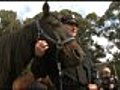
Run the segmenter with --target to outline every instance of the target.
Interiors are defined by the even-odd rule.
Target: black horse
[[[62,27],[62,23],[60,22],[58,18],[57,18],[52,14],[49,11],[49,9],[46,9],[44,6],[43,8],[43,17],[42,15],[41,19],[33,21],[33,22],[27,25],[26,25],[19,30],[19,31],[11,33],[12,34],[5,35],[0,38],[0,90],[2,89],[5,90],[11,89],[12,83],[21,73],[25,68],[34,56],[35,56],[34,51],[34,47],[35,43],[39,38],[44,39],[45,39],[49,42],[50,48],[54,42],[58,40],[56,36],[64,36],[63,34],[64,28]],[[45,34],[44,38],[43,36],[39,37],[41,33],[44,34],[45,32]],[[59,33],[56,34],[57,30]],[[43,32],[41,31],[45,31]]]
[[[78,82],[78,79],[76,78],[76,74],[74,74],[75,70],[77,69],[77,70],[79,81],[81,81],[81,83],[86,83],[87,81],[86,82],[87,75],[86,77],[84,72],[86,72],[87,71],[83,70],[82,64],[79,63],[84,60],[85,55],[84,51],[83,51],[78,43],[75,39],[75,38],[68,37],[68,36],[65,32],[65,28],[64,28],[62,23],[61,22],[58,18],[58,17],[49,12],[49,7],[47,3],[45,3],[43,7],[43,15],[40,19],[36,20],[29,24],[22,27],[19,31],[6,35],[2,36],[0,39],[0,90],[11,90],[13,81],[17,78],[35,56],[34,50],[35,44],[36,43],[38,39],[45,39],[48,43],[50,48],[49,48],[48,52],[49,56],[47,56],[45,61],[47,61],[47,63],[44,68],[49,68],[49,65],[47,66],[48,63],[55,63],[51,61],[50,62],[50,58],[54,58],[49,53],[53,52],[51,51],[55,52],[56,56],[55,59],[57,62],[58,67],[57,67],[60,74],[61,68],[62,67],[66,73],[64,73],[65,75],[76,82]],[[62,83],[61,79],[62,78],[59,78],[60,82],[59,84]],[[64,79],[66,81],[62,81],[68,84],[70,84]],[[71,70],[73,69],[70,67],[74,67],[73,70],[72,72]],[[90,71],[88,66],[88,73]],[[61,84],[60,88],[62,89],[62,84]],[[55,82],[57,81],[58,83],[58,78]],[[76,67],[76,66],[80,66],[77,68]],[[54,48],[58,48],[54,50]],[[77,89],[73,89],[71,90],[75,90]],[[70,76],[69,71],[71,74]],[[55,53],[51,54],[54,56],[53,54]],[[35,65],[34,63],[33,67]],[[85,76],[85,78],[84,80],[84,76]],[[60,65],[61,62],[61,67]],[[75,80],[74,78],[75,76]]]

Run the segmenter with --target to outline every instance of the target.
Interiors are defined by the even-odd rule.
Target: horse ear
[[[44,4],[42,10],[43,8],[43,13],[44,15],[48,15],[49,13],[50,8],[48,2],[47,4],[47,0]]]

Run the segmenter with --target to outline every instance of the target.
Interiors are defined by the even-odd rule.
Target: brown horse
[[[37,20],[38,21],[36,24],[36,20],[29,24],[22,27],[19,31],[6,35],[2,36],[0,39],[0,90],[10,90],[12,89],[12,85],[13,81],[17,78],[26,67],[34,56],[34,47],[35,43],[38,39],[38,37],[41,31],[39,30],[43,30],[46,36],[42,37],[39,38],[44,39],[45,39],[50,43],[50,47],[52,46],[53,42],[51,39],[50,41],[49,37],[57,41],[57,39],[55,33],[56,32],[63,32],[61,33],[57,33],[57,36],[63,35],[64,28],[62,27],[62,23],[53,15],[49,12],[49,10],[43,7],[43,17],[42,15],[41,19]],[[33,77],[32,74],[30,74],[28,75],[32,78]],[[33,79],[30,80],[34,80],[34,77]],[[48,38],[46,38],[47,36]],[[28,77],[27,75],[26,77]],[[29,77],[28,79],[30,79]]]
[[[34,76],[31,72],[30,72],[19,77],[13,82],[13,90],[26,90],[27,86],[28,86],[33,83],[31,82],[37,81],[38,86],[42,86],[39,88],[43,87],[42,90],[49,90],[47,89],[48,87],[46,86],[53,86],[55,85],[55,81],[54,83],[51,81],[54,81],[52,77],[52,79],[48,76],[54,73],[57,76],[53,71],[52,73],[52,69],[58,69],[59,71],[59,66],[57,67],[55,67],[59,64],[55,62],[58,60],[62,64],[61,67],[65,69],[68,69],[66,75],[69,76],[70,79],[72,77],[69,74],[70,71],[71,73],[71,67],[75,67],[74,68],[79,65],[81,66],[78,69],[82,67],[80,64],[80,63],[84,58],[85,54],[81,48],[78,43],[75,39],[68,36],[65,31],[66,31],[64,27],[62,27],[62,23],[55,17],[57,16],[51,15],[52,14],[48,13],[48,10],[46,10],[46,9],[42,11],[47,11],[47,13],[43,13],[43,17],[41,18],[39,22],[36,23],[37,27],[39,32],[37,33],[41,36],[40,39],[45,39],[48,43],[50,48],[49,49],[47,53],[48,56],[46,60],[44,59],[47,57],[39,58],[41,59],[37,62],[34,63],[37,63],[43,60],[43,62],[39,64],[38,64],[38,68],[37,68],[33,69],[37,71],[39,67],[40,68],[41,68],[43,72],[40,73],[44,73],[45,72],[44,69],[46,70],[46,73],[50,74],[44,77],[45,78],[41,77],[35,81]],[[31,26],[30,24],[29,28],[27,27],[26,29],[31,30],[31,31],[34,29],[35,31],[37,28],[33,28],[31,29],[32,24]],[[77,78],[74,79],[75,75],[73,75],[72,78],[76,82],[78,82]],[[79,75],[81,75],[82,74],[84,78],[84,72],[85,71],[80,70],[83,72],[83,74],[79,71],[80,72]],[[55,66],[51,67],[50,65],[54,63],[55,65]],[[55,51],[59,51],[59,53],[60,54],[55,54],[58,53]],[[34,64],[32,67],[36,66],[37,64]],[[81,79],[83,82],[84,83],[83,77],[82,79]],[[34,48],[34,44],[33,42],[33,47],[31,48]],[[51,55],[52,52],[55,55]],[[58,82],[60,78],[58,78],[57,81]],[[62,82],[66,83],[68,82],[64,81]],[[29,60],[30,60],[30,58],[26,58]],[[73,72],[74,74],[74,69]],[[57,85],[56,86],[58,89]],[[58,55],[58,57],[56,56]]]

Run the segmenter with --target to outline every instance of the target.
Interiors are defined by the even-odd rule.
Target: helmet
[[[74,25],[78,26],[77,21],[75,17],[75,15],[65,15],[67,16],[63,16],[61,19],[61,22],[64,24],[76,24]]]

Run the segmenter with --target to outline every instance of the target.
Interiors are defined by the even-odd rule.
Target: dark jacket
[[[63,86],[62,90],[87,90],[87,85],[90,81],[91,83],[91,76],[92,64],[91,60],[87,59],[90,58],[84,55],[82,59],[84,60],[81,61],[80,59],[80,63],[79,63],[72,65],[70,61],[71,61],[69,57],[69,56],[66,58],[64,58],[65,55],[65,53],[61,53],[63,54],[59,57],[64,57],[60,59],[64,60],[63,61],[63,63],[61,60],[62,68],[62,88]],[[40,58],[41,57],[35,57],[35,59],[32,65],[31,69],[34,74],[36,78],[42,77],[46,77],[44,76],[49,75],[52,81],[55,85],[57,89],[58,90],[60,84],[59,82],[59,78],[60,80],[58,73],[59,71],[58,70],[56,58],[56,50],[57,50],[54,45],[52,48],[53,49],[48,50],[44,56]],[[65,63],[64,59],[69,59],[68,60],[67,63]],[[75,60],[72,60],[73,64]],[[80,49],[82,50],[81,47]],[[77,54],[76,52],[75,54]],[[73,55],[71,56],[73,57]],[[71,58],[73,59],[75,58]],[[78,52],[79,54],[79,51]],[[81,52],[80,53],[81,55]]]

